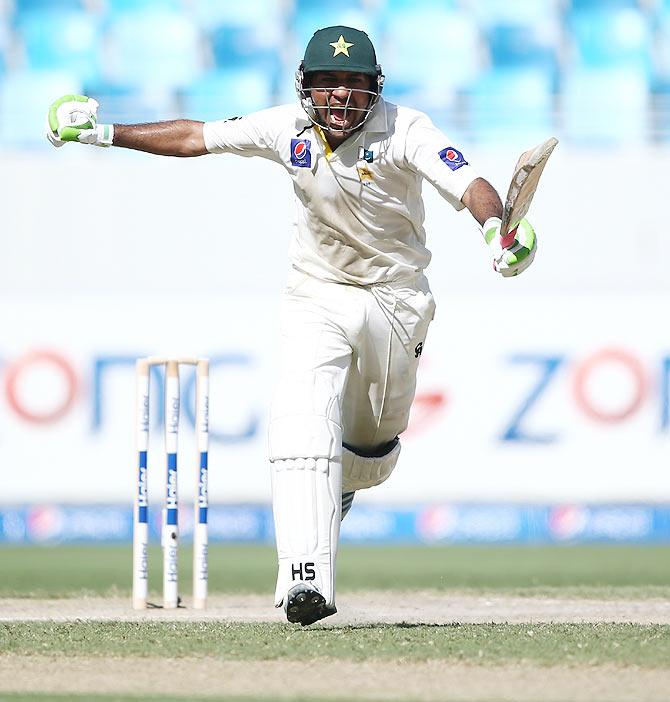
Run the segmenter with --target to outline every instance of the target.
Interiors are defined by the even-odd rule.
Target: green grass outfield
[[[670,546],[664,546],[447,546],[415,546],[369,547],[344,545],[338,559],[338,589],[345,591],[371,589],[449,589],[559,595],[611,597],[670,597]],[[131,546],[90,546],[0,547],[0,597],[75,597],[83,594],[122,595],[130,593],[131,571]],[[267,545],[210,545],[210,592],[273,592],[276,564],[274,549]],[[191,579],[191,550],[185,548],[180,551],[180,576],[184,591],[188,595]],[[150,585],[157,590],[161,581],[160,549],[153,546],[150,556]]]
[[[29,655],[150,658],[220,658],[228,661],[334,659],[360,662],[394,660],[401,654],[403,662],[435,660],[497,664],[524,662],[547,666],[559,659],[564,663],[598,665],[617,662],[647,668],[670,666],[670,627],[658,625],[608,624],[474,624],[424,625],[398,624],[302,628],[284,624],[251,624],[212,622],[103,622],[74,621],[65,623],[27,622],[0,624],[0,651],[23,656]]]
[[[670,626],[658,624],[460,624],[438,625],[387,624],[354,626],[327,624],[301,628],[282,623],[232,623],[216,621],[75,621],[64,622],[42,621],[0,621],[0,667],[22,661],[44,661],[58,669],[59,661],[84,660],[93,668],[118,660],[143,669],[153,661],[180,659],[200,661],[208,668],[216,662],[270,665],[304,663],[309,667],[363,664],[363,677],[388,665],[402,665],[408,676],[403,700],[427,699],[416,694],[420,679],[406,665],[474,666],[487,671],[526,669],[544,672],[561,667],[565,684],[584,671],[607,676],[628,671],[634,676],[662,675],[662,685],[670,690]],[[344,545],[338,563],[339,590],[433,590],[538,596],[636,599],[661,598],[670,601],[670,546],[448,546],[367,547]],[[126,596],[130,594],[131,546],[0,547],[0,597],[43,598],[76,598],[83,595]],[[210,552],[210,592],[262,593],[271,598],[275,575],[275,555],[272,546],[212,545]],[[184,702],[196,696],[154,695],[154,687],[131,694],[112,694],[109,688],[98,694],[76,694],[49,687],[49,672],[39,692],[6,694],[0,686],[0,702],[55,702],[91,700],[95,702]],[[467,677],[456,698],[476,702],[509,701],[514,682],[502,682],[500,697],[467,696]],[[599,696],[597,684],[589,694],[591,700],[663,699],[642,684],[626,697]],[[230,702],[268,702],[277,698],[258,692],[249,696],[202,694],[202,699]],[[150,555],[150,584],[158,596],[161,576],[160,548],[154,546]],[[189,596],[191,551],[187,547],[180,553],[183,593]],[[314,702],[338,702],[338,691],[318,689],[308,698]],[[398,698],[366,695],[366,701]],[[304,695],[282,699],[307,699]]]

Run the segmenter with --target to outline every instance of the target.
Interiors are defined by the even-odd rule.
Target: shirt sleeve
[[[254,113],[241,117],[205,122],[203,128],[203,134],[206,148],[211,153],[231,153],[247,157],[258,156],[279,161],[275,147],[276,139],[272,128],[278,124],[277,115],[273,121],[272,109]]]
[[[405,146],[405,161],[410,168],[427,179],[457,211],[464,208],[461,198],[469,186],[478,176],[474,168],[470,166],[463,153],[455,147],[448,137],[439,130],[426,115],[417,112],[417,117],[413,119],[408,128]]]

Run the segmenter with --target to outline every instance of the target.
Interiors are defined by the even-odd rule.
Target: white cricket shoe
[[[335,606],[328,606],[323,595],[313,586],[300,582],[290,588],[284,599],[284,608],[288,621],[306,626],[326,617],[334,614],[338,611]]]

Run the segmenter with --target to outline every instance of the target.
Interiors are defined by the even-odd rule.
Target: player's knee
[[[300,382],[286,383],[278,389],[273,406],[269,430],[269,453],[271,461],[298,458],[339,458],[341,451],[342,434],[340,412],[339,397],[331,379],[323,374],[314,374]]]
[[[304,414],[297,414],[274,418],[271,422],[269,430],[269,455],[270,461],[286,459],[310,458],[314,459],[321,458],[331,459],[338,458],[341,454],[341,426],[326,417]]]
[[[401,447],[398,437],[374,450],[362,450],[347,444],[343,444],[342,461],[342,473],[343,493],[371,487],[382,483],[389,477],[396,465]]]

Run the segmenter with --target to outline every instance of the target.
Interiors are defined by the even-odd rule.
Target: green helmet
[[[296,90],[302,105],[312,122],[326,129],[330,129],[314,108],[311,98],[309,80],[309,74],[319,71],[340,71],[366,74],[371,77],[371,89],[365,92],[369,93],[370,98],[362,120],[356,125],[355,129],[359,128],[369,116],[377,102],[383,89],[384,79],[381,67],[377,62],[374,46],[365,32],[349,27],[338,25],[317,30],[305,48],[304,58],[296,73]]]
[[[379,69],[374,48],[371,41],[365,32],[344,26],[335,26],[318,30],[313,36],[307,45],[302,63],[303,73],[326,70],[356,72],[376,76]]]

